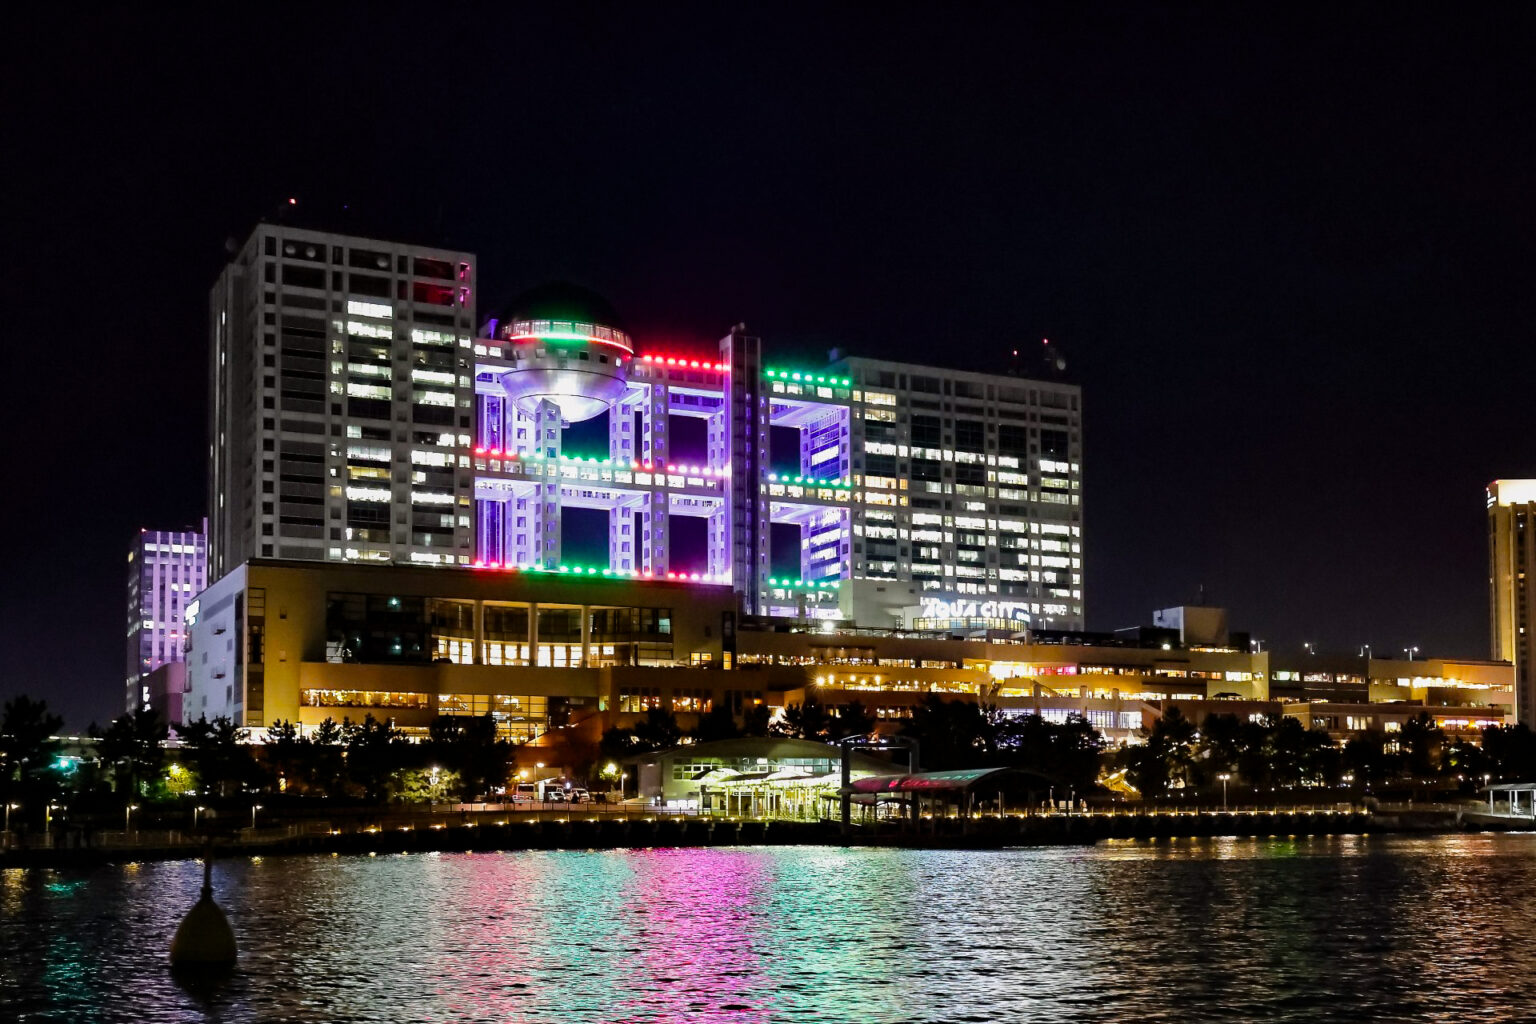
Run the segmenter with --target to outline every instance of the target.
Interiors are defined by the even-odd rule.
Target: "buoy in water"
[[[204,879],[200,897],[177,928],[170,947],[170,964],[175,969],[214,969],[233,967],[237,958],[237,948],[232,928],[225,914],[213,899],[211,881],[212,852],[210,848],[204,859]]]

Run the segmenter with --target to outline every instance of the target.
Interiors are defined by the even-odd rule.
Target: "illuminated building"
[[[1519,721],[1536,724],[1536,624],[1531,619],[1536,600],[1536,480],[1497,480],[1487,486],[1490,574],[1490,628],[1492,657],[1513,663],[1516,671]]]
[[[812,624],[737,615],[739,596],[726,585],[635,578],[597,568],[484,572],[256,560],[211,585],[189,608],[186,717],[229,715],[240,727],[258,730],[284,719],[309,731],[324,721],[375,715],[419,737],[439,714],[490,714],[506,738],[546,745],[567,736],[594,744],[612,726],[630,724],[651,710],[671,712],[685,730],[722,703],[739,721],[750,706],[775,712],[811,700],[835,711],[857,701],[890,732],[928,699],[978,701],[1011,716],[1037,715],[1057,723],[1079,714],[1112,742],[1129,742],[1173,705],[1198,722],[1207,713],[1299,715],[1330,729],[1358,731],[1425,711],[1450,732],[1472,736],[1481,725],[1512,720],[1512,669],[1509,665],[1423,660],[1341,666],[1371,678],[1370,687],[1293,692],[1290,670],[1271,670],[1271,655],[1239,644],[1181,644],[1173,630],[1146,627],[1113,634],[919,631]]]
[[[210,578],[217,579],[248,559],[264,557],[440,565],[467,564],[472,537],[467,457],[473,417],[469,354],[474,325],[473,258],[470,254],[262,223],[231,259],[210,296],[209,459]]]
[[[154,531],[142,530],[135,537],[128,554],[127,610],[126,625],[127,649],[124,706],[128,712],[150,704],[151,694],[145,678],[161,666],[182,661],[184,609],[207,584],[206,541],[203,531]]]
[[[846,617],[871,625],[897,623],[917,628],[950,628],[967,622],[986,629],[1003,619],[1018,628],[1074,631],[1084,629],[1083,597],[1081,389],[1054,379],[1056,367],[1042,363],[1037,379],[956,371],[863,358],[847,358],[831,367],[849,385],[849,446],[853,472],[851,598],[842,609]],[[803,400],[813,387],[781,372],[768,383],[775,402]],[[824,451],[819,428],[801,430],[807,472]]]
[[[816,369],[765,362],[760,341],[737,326],[709,353],[687,353],[637,346],[599,297],[565,285],[529,292],[474,332],[473,255],[262,224],[226,269],[213,293],[210,450],[211,572],[216,579],[252,557],[507,569],[595,567],[637,577],[729,583],[749,614],[878,625],[1082,629],[1081,394],[1044,361],[1035,380],[846,357]]]
[[[568,510],[596,513],[606,527],[607,549],[581,563],[639,577],[695,579],[734,585],[748,614],[906,627],[967,622],[980,629],[1000,621],[1014,628],[1082,628],[1082,586],[1080,393],[1070,384],[847,358],[815,371],[764,365],[760,341],[737,327],[707,356],[639,352],[627,334],[578,310],[561,317],[556,303],[489,324],[475,344],[478,431],[475,448],[476,568],[561,566]],[[565,447],[571,424],[597,420],[582,452]]]

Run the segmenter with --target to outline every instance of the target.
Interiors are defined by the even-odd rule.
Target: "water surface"
[[[1536,835],[1426,837],[1349,837],[1113,842],[1091,847],[969,852],[767,848],[241,859],[216,865],[215,891],[234,922],[243,955],[238,971],[216,991],[187,991],[164,967],[170,937],[201,883],[197,863],[129,864],[76,872],[35,869],[0,871],[0,1021],[502,1021],[548,1024],[619,1021],[844,1022],[1113,1021],[1519,1020],[1536,1014]]]

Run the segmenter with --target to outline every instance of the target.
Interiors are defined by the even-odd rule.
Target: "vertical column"
[[[627,396],[611,407],[609,414],[609,454],[617,463],[638,459],[635,434],[633,425],[634,413]]]
[[[629,524],[630,510],[622,505],[608,510],[608,527],[609,547],[608,564],[611,569],[618,571],[633,567],[630,555],[623,551],[626,535],[625,527]]]
[[[473,657],[473,664],[479,665],[485,662],[484,601],[476,600],[473,606],[473,632],[474,636]]]
[[[538,487],[537,541],[532,563],[546,567],[557,566],[561,559],[561,516],[558,466],[556,462],[561,450],[561,420],[558,408],[552,402],[540,402],[534,421],[535,433],[533,451],[544,457],[542,461],[544,473]]]
[[[589,605],[582,604],[579,611],[581,619],[581,654],[580,667],[585,668],[591,667],[590,651],[591,645],[591,609]]]
[[[650,549],[653,573],[664,574],[669,568],[669,493],[665,483],[665,466],[670,456],[669,447],[668,411],[670,404],[670,394],[663,377],[659,376],[658,382],[651,388],[650,421],[651,461],[654,469],[652,497],[650,504]],[[658,367],[658,376],[667,372]]]
[[[720,344],[721,359],[730,366],[728,411],[731,502],[728,521],[733,583],[744,599],[744,610],[750,614],[760,611],[761,581],[766,566],[767,524],[767,504],[761,485],[767,445],[767,410],[762,400],[760,340],[746,335],[745,325],[737,325]]]
[[[528,629],[528,653],[527,664],[531,666],[538,665],[538,606],[536,602],[529,605]]]
[[[708,570],[709,575],[729,577],[731,570],[729,516],[729,506],[723,502],[708,518],[709,545]]]

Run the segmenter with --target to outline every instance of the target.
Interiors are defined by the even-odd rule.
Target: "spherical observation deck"
[[[628,335],[616,326],[618,319],[608,302],[588,290],[565,283],[553,283],[526,293],[516,300],[494,330],[497,337],[510,343],[516,367],[500,374],[500,381],[513,405],[526,414],[534,415],[543,401],[554,403],[565,422],[580,422],[602,414],[626,392],[633,348]]]
[[[525,414],[535,415],[541,402],[549,401],[558,407],[564,422],[580,422],[602,414],[626,392],[633,348],[625,332],[597,324],[555,320],[514,320],[498,327],[498,336],[513,343],[512,354],[517,366],[501,374],[500,381],[509,399]]]

